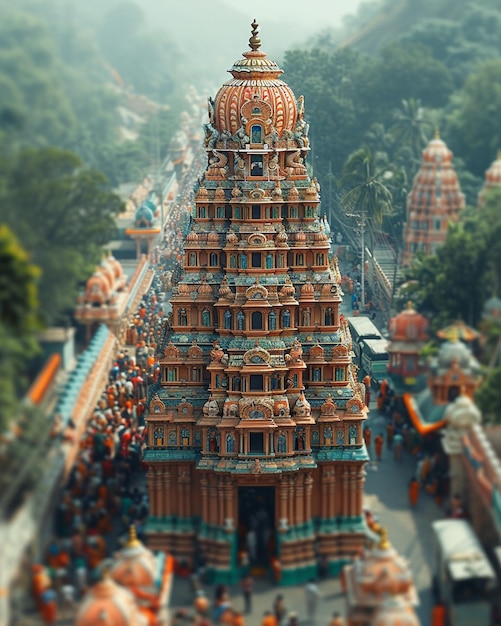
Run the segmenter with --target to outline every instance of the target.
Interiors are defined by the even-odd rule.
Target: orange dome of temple
[[[117,555],[111,568],[111,576],[116,583],[128,588],[137,587],[154,589],[155,585],[156,571],[156,565],[155,558],[152,552],[148,549],[137,539],[135,527],[131,526],[128,543]]]
[[[360,568],[357,573],[361,591],[366,595],[381,597],[388,595],[393,596],[406,594],[413,589],[413,582],[411,573],[407,562],[396,552],[387,539],[385,529],[380,529],[381,539],[377,546],[372,549],[361,559]]]
[[[242,122],[241,116],[250,119],[254,107],[258,107],[265,118],[271,118],[271,124],[276,130],[280,137],[285,130],[292,131],[296,125],[298,114],[296,99],[290,87],[284,82],[279,77],[283,72],[275,62],[267,58],[266,54],[259,49],[261,44],[257,31],[258,24],[254,21],[252,25],[252,35],[249,41],[250,51],[242,53],[244,58],[235,62],[230,71],[232,78],[221,87],[216,96],[214,104],[214,125],[220,133],[226,131],[233,135],[242,127]]]
[[[420,341],[426,341],[428,338],[427,328],[428,330],[428,321],[424,316],[420,314],[412,307],[412,303],[409,302],[406,309],[390,320],[389,325],[390,337],[392,341],[407,341],[411,340]]]
[[[373,622],[374,626],[420,626],[420,622],[415,613],[412,607],[406,604],[399,599],[393,598],[388,598],[376,612]]]
[[[105,578],[92,587],[87,593],[81,603],[75,621],[75,626],[147,626],[147,619],[139,612],[132,594],[109,578]]]

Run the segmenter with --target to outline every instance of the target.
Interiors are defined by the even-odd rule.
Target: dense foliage
[[[38,316],[37,281],[39,270],[29,260],[27,254],[9,228],[4,225],[0,225],[0,292],[0,340],[2,348],[0,352],[0,375],[2,382],[0,389],[0,433],[2,433],[9,419],[16,410],[19,394],[25,390],[25,382],[23,374],[27,360],[37,353],[36,332],[41,326]]]

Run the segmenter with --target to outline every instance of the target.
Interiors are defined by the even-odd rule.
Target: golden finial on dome
[[[501,160],[501,149],[498,149],[497,154],[497,159],[498,161]]]
[[[436,127],[435,128],[434,139],[440,139],[440,134],[438,126]]]
[[[413,308],[413,304],[411,300],[409,300],[408,302],[407,300],[407,304],[406,306],[407,310],[412,310]]]
[[[260,48],[261,42],[261,41],[258,35],[258,28],[259,26],[255,19],[254,20],[251,25],[252,29],[252,35],[250,39],[249,40],[249,47],[254,51],[258,50]]]
[[[127,548],[131,548],[140,546],[141,544],[137,537],[136,529],[135,525],[131,525],[129,531],[129,535],[128,540],[126,546]]]
[[[391,544],[388,539],[388,534],[386,528],[382,527],[380,533],[380,540],[379,545],[378,543],[379,548],[387,550],[391,547]]]

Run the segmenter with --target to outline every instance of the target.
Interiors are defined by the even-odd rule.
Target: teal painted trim
[[[306,565],[294,568],[281,569],[280,586],[290,586],[304,583],[313,578],[317,577],[318,573],[316,563]]]
[[[208,582],[216,584],[223,584],[232,585],[238,583],[242,577],[243,573],[237,562],[237,550],[238,544],[236,531],[229,533],[223,531],[223,536],[217,533],[220,537],[218,540],[222,543],[230,543],[229,547],[230,565],[228,569],[209,567],[206,574]],[[213,530],[218,531],[219,529],[213,527]]]
[[[144,451],[143,458],[144,462],[162,462],[185,461],[195,462],[199,459],[200,455],[197,450],[187,449],[161,448],[149,447]]]
[[[363,516],[351,518],[349,517],[337,517],[338,532],[344,532],[357,533],[366,534],[366,524]]]
[[[192,534],[196,532],[199,525],[197,517],[185,518],[179,518],[175,516],[167,516],[165,517],[149,517],[146,522],[145,531],[147,532],[166,532],[175,533]]]
[[[342,570],[345,565],[351,563],[351,561],[347,559],[343,559],[339,560],[329,561],[328,566],[328,573],[330,576],[337,577],[339,576]]]
[[[325,519],[320,520],[317,526],[316,534],[323,535],[336,534],[338,531],[338,527],[337,518],[331,518]]]
[[[314,453],[317,462],[326,461],[354,461],[361,462],[368,461],[370,458],[365,447],[366,446],[338,446],[328,449],[321,449]]]

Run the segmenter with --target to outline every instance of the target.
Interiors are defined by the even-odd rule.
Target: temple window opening
[[[263,135],[262,131],[262,127],[263,126],[255,124],[257,125],[252,125],[251,130],[251,143],[259,143],[257,144],[263,143],[262,139]]]
[[[336,367],[335,370],[335,381],[337,382],[341,382],[346,380],[346,377],[345,368],[340,367]]]
[[[257,311],[256,311],[252,313],[251,320],[251,328],[254,330],[262,330],[263,328],[263,316],[261,312]]]
[[[263,375],[254,374],[250,374],[250,391],[263,391]]]
[[[255,268],[261,268],[262,266],[262,260],[261,253],[257,252],[258,253],[254,252],[252,254],[252,267]]]

